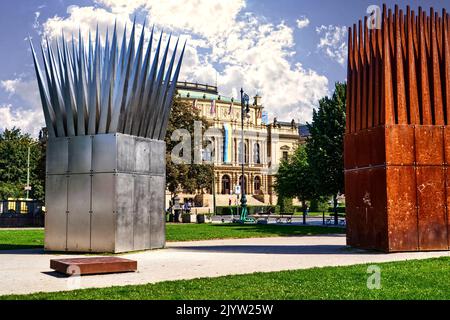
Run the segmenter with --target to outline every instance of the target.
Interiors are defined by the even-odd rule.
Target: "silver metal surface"
[[[45,215],[45,249],[53,251],[62,251],[66,250],[66,243],[67,235],[66,231],[67,223],[67,182],[68,178],[64,175],[48,175],[46,179],[46,207],[47,211]]]
[[[154,175],[165,175],[166,165],[166,161],[165,156],[160,156],[162,155],[160,154],[165,155],[166,148],[165,144],[155,140],[154,139],[151,143],[150,167],[150,172]]]
[[[135,171],[136,152],[135,149],[135,137],[130,135],[118,134],[117,137],[117,170],[120,172],[130,173]]]
[[[162,32],[154,54],[151,47],[154,37],[153,29],[148,43],[144,26],[137,45],[135,41],[136,26],[134,22],[129,38],[125,28],[120,46],[115,25],[111,38],[108,30],[105,42],[100,39],[98,27],[94,37],[90,31],[87,46],[79,31],[78,46],[73,41],[73,37],[67,41],[64,37],[51,44],[47,39],[45,47],[41,45],[42,59],[42,70],[32,43],[31,48],[43,111],[48,131],[46,197],[46,229],[45,246],[46,250],[69,251],[120,252],[164,247],[165,243],[165,215],[164,210],[165,170],[165,145],[164,141],[168,120],[186,45],[178,55],[178,40],[174,50],[170,50],[170,37],[166,44],[162,44]]]
[[[71,174],[68,179],[68,212],[67,235],[67,248],[71,251],[80,251],[85,252],[90,250],[90,239],[91,229],[90,220],[91,216],[90,213],[91,191],[91,175],[87,174]]]
[[[115,198],[117,211],[115,252],[134,251],[134,229],[133,231],[134,223],[134,201],[135,197],[134,192],[134,176],[131,174],[118,173],[116,176],[116,191]]]
[[[135,43],[136,26],[134,22],[130,37],[124,29],[122,44],[119,49],[117,38],[117,28],[114,27],[111,42],[108,31],[105,41],[101,39],[97,28],[94,42],[89,32],[88,45],[86,49],[80,30],[77,49],[74,43],[68,44],[74,39],[56,39],[56,48],[48,40],[45,47],[41,46],[44,69],[42,73],[33,44],[30,42],[40,96],[49,137],[81,136],[108,133],[122,133],[162,140],[167,128],[167,123],[185,50],[184,46],[173,73],[179,42],[169,56],[170,37],[160,58],[162,34],[156,51],[152,58],[152,46],[154,31],[151,32],[150,41],[146,42],[145,27],[143,27],[137,47]]]
[[[135,140],[135,168],[134,168],[137,173],[142,173],[146,174],[150,173],[150,152],[152,145],[152,141],[149,141],[149,139],[145,139],[138,137]]]
[[[93,136],[92,161],[92,171],[96,173],[109,172],[115,172],[117,169],[117,139],[115,134],[99,134]]]
[[[150,200],[150,177],[146,175],[134,175],[134,218],[133,235],[134,239],[133,243],[134,247],[134,250],[142,250],[150,248]]]
[[[91,251],[98,252],[116,252],[116,217],[117,213],[116,210],[115,191],[116,187],[116,178],[114,173],[95,173],[92,177],[92,208],[91,231]]]
[[[47,174],[66,174],[68,170],[69,154],[69,144],[67,138],[50,138],[47,144],[46,165],[46,170]]]
[[[65,172],[63,167],[56,171],[60,174],[49,174],[47,181],[47,231],[46,246],[54,250],[105,252],[121,252],[163,247],[165,243],[164,221],[165,159],[165,143],[161,141],[121,134],[100,134],[93,136],[88,135],[68,138],[54,138],[49,141],[49,150],[67,149],[67,156],[70,160],[69,171]],[[49,164],[61,158],[61,153],[51,151],[47,160]],[[92,167],[89,163],[92,158]]]
[[[150,183],[150,192],[151,196],[150,201],[150,243],[152,249],[161,248],[165,247],[165,219],[164,204],[165,176],[152,176]]]
[[[71,174],[82,173],[90,173],[92,168],[92,136],[77,136],[69,138],[69,165],[68,170]]]

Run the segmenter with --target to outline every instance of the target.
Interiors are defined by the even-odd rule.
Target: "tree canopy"
[[[40,200],[44,200],[45,171],[45,147],[43,142],[33,138],[28,134],[22,133],[19,128],[6,129],[0,133],[0,199],[15,198],[25,198],[25,187],[27,183],[27,169],[28,147],[30,147],[30,183],[31,189],[30,194],[30,198]]]
[[[337,205],[337,195],[344,192],[344,184],[343,141],[345,130],[346,88],[346,84],[337,82],[335,86],[335,90],[331,98],[327,97],[320,100],[318,111],[314,110],[312,123],[308,124],[310,135],[306,146],[309,162],[311,166],[312,178],[315,184],[315,189],[318,196],[326,197],[333,196],[335,209]]]
[[[180,188],[190,193],[210,188],[212,183],[213,175],[213,169],[211,165],[203,164],[173,164],[171,157],[171,151],[180,142],[171,140],[172,133],[177,129],[186,129],[193,138],[194,128],[194,122],[199,120],[202,124],[202,131],[207,130],[208,126],[207,120],[200,116],[199,110],[193,110],[192,105],[175,98],[169,120],[167,133],[165,138],[166,144],[166,173],[167,187],[172,194],[176,194]],[[193,159],[194,148],[191,149]]]
[[[280,164],[276,178],[275,190],[277,191],[279,197],[295,197],[303,201],[314,198],[314,187],[311,178],[311,168],[308,159],[305,146],[299,146],[295,151],[287,160],[283,160]]]
[[[313,121],[308,126],[310,134],[305,146],[299,146],[292,156],[281,163],[276,177],[277,181],[275,188],[280,196],[291,197],[296,197],[304,202],[306,200],[317,200],[333,196],[336,212],[337,200],[337,195],[344,192],[343,140],[345,131],[346,83],[336,83],[334,93],[331,98],[325,97],[319,101],[319,109],[313,111]]]

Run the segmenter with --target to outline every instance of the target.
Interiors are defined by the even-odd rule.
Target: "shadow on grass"
[[[227,229],[233,231],[244,231],[247,233],[269,233],[281,236],[309,235],[336,234],[345,234],[345,228],[337,227],[315,226],[284,225],[274,225],[268,224],[264,225],[258,224],[211,224],[211,227]]]
[[[35,251],[37,249],[42,249],[43,251],[43,245],[30,245],[8,244],[0,244],[0,254],[8,254],[13,253],[10,251],[19,251],[23,252],[23,250],[27,250],[27,249]],[[4,251],[6,252],[1,252]]]

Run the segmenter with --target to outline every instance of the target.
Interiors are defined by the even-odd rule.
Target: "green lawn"
[[[11,250],[33,248],[38,248],[43,247],[44,241],[44,230],[25,229],[19,230],[0,230],[0,250]]]
[[[308,235],[338,233],[344,233],[346,229],[330,227],[308,226],[270,225],[252,225],[218,224],[167,224],[167,241],[178,241],[201,240],[216,239],[239,238],[262,237],[291,236],[289,235]],[[29,230],[25,229],[19,230],[0,230],[0,250],[7,250],[31,248],[38,248],[43,246],[44,234],[44,230]]]
[[[264,299],[268,300],[283,299],[450,299],[450,257],[424,260],[384,263],[377,264],[381,269],[381,289],[368,290],[367,285],[367,265],[359,265],[343,267],[331,267],[302,270],[253,274],[166,282],[152,284],[80,290],[68,292],[50,293],[41,293],[19,296],[2,296],[0,299],[164,299],[191,299],[195,300],[208,299]]]

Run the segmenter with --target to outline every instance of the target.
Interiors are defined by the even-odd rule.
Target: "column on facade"
[[[220,153],[221,155],[220,148],[219,137],[215,137],[214,142],[214,164],[216,165],[221,163],[223,161],[220,161]]]
[[[252,139],[248,139],[248,142],[249,164],[250,167],[253,167],[254,163],[254,158],[253,154],[254,148],[254,140]]]

